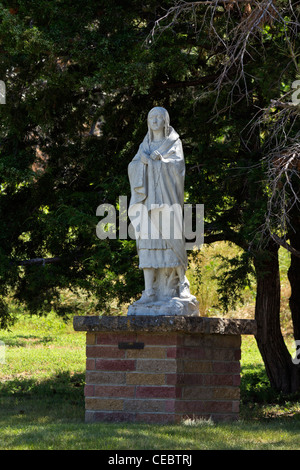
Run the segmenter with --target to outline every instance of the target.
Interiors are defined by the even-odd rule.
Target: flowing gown
[[[183,219],[182,214],[184,195],[185,164],[181,140],[175,130],[170,126],[169,136],[159,143],[151,141],[149,131],[140,146],[137,153],[129,165],[128,172],[131,189],[131,198],[129,208],[129,216],[135,231],[136,242],[140,268],[173,268],[179,266],[187,269],[187,258],[183,233]],[[158,150],[163,158],[156,160],[148,157],[148,164],[144,164],[141,159],[142,155],[150,156],[154,150]]]

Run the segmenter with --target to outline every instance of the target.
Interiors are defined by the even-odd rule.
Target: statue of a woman
[[[136,302],[141,304],[174,298],[185,299],[190,298],[189,284],[185,274],[187,267],[187,257],[183,232],[182,213],[184,198],[185,165],[182,144],[178,134],[170,125],[169,113],[163,108],[155,107],[148,113],[148,131],[135,156],[129,165],[128,171],[131,188],[131,197],[129,209],[129,216],[136,230],[136,241],[139,258],[139,266],[144,272],[145,287],[141,299]]]

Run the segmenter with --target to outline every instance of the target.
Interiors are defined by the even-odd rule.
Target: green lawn
[[[187,422],[177,425],[118,424],[107,423],[87,424],[84,421],[84,398],[83,393],[85,366],[85,333],[73,332],[72,323],[65,324],[53,315],[40,318],[21,317],[10,332],[0,331],[0,340],[5,343],[5,363],[0,365],[0,449],[60,449],[155,450],[234,449],[285,450],[300,449],[300,401],[280,398],[270,389],[259,353],[253,337],[244,337],[242,348],[242,408],[241,419],[238,423]]]

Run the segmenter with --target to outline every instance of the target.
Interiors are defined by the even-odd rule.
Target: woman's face
[[[148,124],[151,130],[154,131],[158,131],[163,130],[165,124],[165,120],[163,114],[158,111],[153,111],[153,112],[149,114],[148,120]]]

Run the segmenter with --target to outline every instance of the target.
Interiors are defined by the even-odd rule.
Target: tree
[[[299,73],[297,58],[298,50],[299,8],[295,2],[253,1],[216,1],[176,2],[155,24],[151,36],[181,26],[180,20],[184,17],[193,22],[199,46],[206,45],[207,54],[201,59],[214,61],[213,91],[211,86],[198,90],[198,100],[203,102],[208,94],[215,94],[215,118],[209,120],[220,124],[220,118],[226,119],[229,137],[225,137],[223,143],[236,140],[236,150],[232,145],[233,158],[227,160],[227,167],[223,174],[217,169],[216,174],[221,177],[223,194],[229,203],[227,209],[222,207],[220,217],[214,217],[213,222],[206,227],[207,240],[220,238],[234,242],[245,250],[245,255],[239,260],[233,260],[227,276],[221,280],[225,306],[236,297],[236,287],[245,282],[250,269],[249,260],[253,260],[257,283],[257,292],[255,316],[258,326],[257,341],[272,386],[278,390],[292,392],[299,389],[299,369],[292,361],[283,339],[280,327],[280,290],[278,256],[278,246],[283,246],[291,252],[291,263],[289,275],[292,291],[290,302],[294,327],[295,340],[299,337],[299,304],[297,284],[299,280],[299,119],[299,109],[286,100],[292,92],[287,93]],[[229,169],[239,181],[230,180],[230,187],[225,184]],[[280,58],[281,70],[274,69],[274,57]],[[216,213],[217,202],[213,208],[207,200],[205,207]],[[205,32],[211,41],[205,44]],[[224,136],[224,126],[220,134]],[[222,164],[226,161],[221,155]]]
[[[119,195],[130,195],[126,169],[144,135],[147,111],[154,105],[165,106],[182,138],[187,165],[186,202],[205,204],[205,243],[226,240],[242,247],[243,254],[228,262],[228,274],[220,279],[221,299],[225,308],[238,299],[239,288],[247,283],[253,269],[257,279],[256,317],[258,324],[257,340],[273,387],[288,392],[298,388],[298,369],[292,362],[281,335],[279,317],[278,238],[299,251],[290,231],[283,237],[274,218],[267,228],[265,215],[278,213],[270,193],[274,181],[269,170],[278,167],[270,152],[276,139],[276,126],[284,116],[285,95],[297,77],[298,20],[299,8],[295,2],[213,0],[198,2],[149,1],[75,2],[20,1],[2,3],[0,30],[1,48],[1,77],[7,84],[7,104],[1,107],[1,186],[0,207],[2,222],[0,253],[1,259],[1,295],[4,300],[9,288],[16,299],[26,303],[31,312],[42,312],[50,308],[66,313],[59,294],[62,288],[82,289],[98,297],[97,311],[107,312],[112,299],[118,297],[120,302],[129,301],[141,291],[142,281],[138,268],[134,241],[118,239],[100,240],[95,236],[96,209],[102,202],[117,206]],[[277,141],[277,148],[286,150],[289,144],[296,143],[299,130],[295,107],[290,107],[289,118],[281,129],[283,138],[288,127],[292,142]],[[296,204],[284,208],[291,219],[289,227],[296,228],[297,208]],[[291,282],[298,282],[298,265],[293,257],[290,273]],[[297,174],[294,170],[295,184],[285,186],[288,198],[296,190]],[[9,314],[2,303],[2,327],[9,322]],[[282,66],[279,72],[274,65],[274,56]],[[298,303],[292,295],[291,308]]]
[[[97,222],[96,207],[103,202],[116,203],[118,195],[123,193],[127,185],[126,157],[134,145],[126,137],[135,133],[136,112],[132,112],[127,122],[122,99],[127,103],[134,91],[130,73],[131,64],[128,47],[136,42],[139,32],[138,26],[132,26],[137,15],[126,2],[109,5],[90,2],[41,2],[37,5],[27,1],[13,3],[5,1],[1,7],[0,35],[2,48],[1,65],[1,78],[5,81],[7,90],[7,104],[1,108],[2,119],[1,132],[1,217],[3,222],[1,232],[1,263],[2,327],[8,323],[9,316],[4,303],[5,296],[10,288],[15,298],[26,303],[31,312],[40,312],[53,308],[62,313],[66,307],[60,303],[60,288],[84,289],[97,295],[100,309],[118,294],[121,301],[138,292],[138,271],[132,270],[125,275],[129,286],[125,290],[123,277],[127,270],[128,260],[134,258],[133,243],[117,240],[98,242],[95,230]],[[92,130],[100,118],[102,127],[99,138]],[[123,70],[115,64],[122,58]],[[122,19],[123,9],[126,13],[126,22]]]
[[[68,1],[51,3],[44,1],[37,3],[22,0],[12,3],[3,1],[0,12],[1,66],[1,78],[5,81],[7,90],[7,104],[1,107],[1,188],[0,209],[3,223],[1,233],[1,326],[7,326],[11,320],[4,301],[8,291],[17,300],[26,304],[30,312],[39,314],[52,308],[64,315],[67,307],[60,301],[61,288],[82,289],[98,298],[97,310],[107,312],[111,301],[116,298],[121,302],[128,301],[141,292],[142,280],[137,265],[135,242],[131,240],[97,240],[95,228],[97,224],[96,209],[102,202],[117,206],[119,195],[130,195],[127,173],[127,167],[144,135],[147,111],[155,104],[165,105],[170,110],[175,127],[180,125],[187,136],[188,123],[184,123],[193,101],[189,79],[190,70],[197,68],[197,56],[191,52],[186,37],[170,34],[155,48],[145,48],[145,40],[156,19],[170,2],[160,5],[153,1],[141,8],[140,2],[78,2],[74,5]]]

